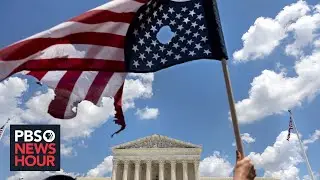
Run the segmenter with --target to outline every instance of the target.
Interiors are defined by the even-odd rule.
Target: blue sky
[[[239,118],[241,122],[240,129],[241,133],[248,133],[255,141],[249,138],[244,144],[246,155],[250,154],[259,170],[259,176],[279,176],[283,179],[295,179],[307,175],[306,167],[297,151],[299,150],[296,137],[292,135],[292,141],[288,142],[282,139],[286,136],[289,118],[286,109],[292,108],[298,128],[305,141],[310,162],[315,173],[319,173],[320,164],[318,160],[320,148],[319,137],[320,123],[318,119],[320,100],[317,93],[320,89],[318,80],[320,63],[318,59],[320,51],[319,34],[320,21],[315,0],[306,1],[236,1],[226,0],[218,2],[224,35],[230,60],[229,67]],[[69,134],[64,134],[63,142],[66,147],[66,155],[62,156],[62,168],[64,172],[86,174],[101,164],[106,168],[106,172],[98,175],[109,176],[107,164],[108,158],[111,154],[110,148],[117,144],[153,134],[160,134],[203,146],[201,173],[206,175],[219,176],[219,168],[213,161],[223,160],[220,167],[232,168],[235,158],[235,147],[231,145],[234,141],[232,125],[228,118],[229,109],[221,65],[219,61],[201,60],[175,66],[150,75],[129,76],[127,92],[134,92],[132,96],[128,96],[127,101],[128,108],[125,113],[128,128],[111,140],[110,135],[119,128],[110,119],[111,115],[103,112],[110,107],[110,103],[97,110],[99,117],[93,120],[96,124],[88,125],[94,114],[84,114],[82,118],[88,122],[79,125],[84,130],[84,134],[74,129]],[[92,1],[76,0],[34,1],[3,0],[0,3],[0,21],[2,25],[0,32],[0,48],[44,30],[106,2],[101,0]],[[0,96],[7,100],[0,112],[0,123],[4,123],[8,116],[14,115],[17,123],[48,123],[47,116],[40,113],[40,104],[48,101],[47,96],[53,96],[47,90],[34,85],[34,79],[19,75],[18,78],[3,82],[0,86]],[[24,174],[9,172],[9,147],[4,136],[0,148],[0,179],[13,178]],[[271,151],[265,150],[270,145]],[[83,104],[84,108],[91,105]],[[22,112],[22,116],[15,115]],[[23,80],[27,78],[28,84]],[[233,56],[236,51],[240,52]]]

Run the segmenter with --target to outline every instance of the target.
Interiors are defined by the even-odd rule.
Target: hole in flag
[[[174,32],[172,32],[170,27],[168,26],[163,26],[159,31],[157,34],[157,38],[160,43],[164,44],[168,44],[174,36]]]

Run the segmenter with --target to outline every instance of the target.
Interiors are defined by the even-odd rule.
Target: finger
[[[253,172],[255,178],[256,176],[256,170],[253,166]]]
[[[239,157],[239,152],[240,151],[236,150],[236,161],[239,161],[240,155]]]
[[[241,153],[237,150],[236,151],[236,160],[238,161],[242,159],[242,157]]]
[[[246,157],[240,160],[238,160],[237,164],[247,166],[245,167],[249,168],[254,165],[252,164],[251,160],[247,157]]]
[[[254,179],[256,176],[256,171],[254,167],[252,166],[250,169],[248,176],[249,179]]]

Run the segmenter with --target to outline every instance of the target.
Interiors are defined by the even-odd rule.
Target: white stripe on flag
[[[95,8],[89,11],[98,10],[107,10],[120,13],[125,12],[135,12],[145,3],[141,3],[133,0],[112,0],[114,1],[110,1],[110,2]]]
[[[67,107],[66,108],[64,116],[67,117],[73,117],[75,113],[72,110],[72,109],[74,102],[78,102],[83,100],[86,96],[90,87],[93,82],[95,78],[98,73],[97,71],[84,71],[86,72],[82,72],[80,76],[76,82],[72,92],[70,95]]]

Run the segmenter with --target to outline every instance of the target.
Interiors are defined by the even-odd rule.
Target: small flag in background
[[[113,0],[105,4],[40,33],[0,50],[0,81],[17,72],[25,71],[29,75],[36,77],[42,83],[46,84],[55,90],[55,99],[49,104],[48,113],[57,118],[65,119],[75,117],[74,107],[83,100],[88,100],[98,105],[102,97],[115,97],[116,118],[115,123],[121,125],[121,131],[126,127],[121,107],[122,93],[126,73],[130,72],[143,73],[156,71],[193,60],[204,59],[213,59],[217,60],[228,59],[221,27],[216,0],[196,0],[181,2],[177,2],[169,0]],[[174,35],[168,43],[161,43],[156,36],[164,26],[169,26]]]
[[[10,119],[8,119],[6,123],[2,126],[0,128],[0,140],[1,140],[3,135],[5,131],[6,126]]]
[[[293,124],[291,112],[292,111],[288,110],[290,114],[290,118],[288,132],[287,140],[289,141],[291,133],[291,130],[293,130]]]

